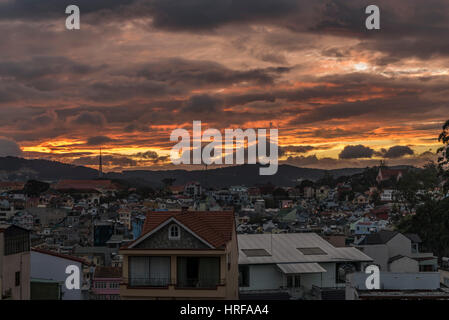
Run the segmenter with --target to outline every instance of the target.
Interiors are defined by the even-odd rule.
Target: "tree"
[[[47,183],[34,180],[29,180],[25,185],[23,190],[26,195],[31,196],[38,196],[42,193],[46,191],[50,188],[50,185]]]
[[[449,177],[449,169],[448,171],[449,163],[449,120],[442,126],[442,131],[439,136],[438,140],[444,145],[438,149],[437,153],[439,153],[438,164],[440,171],[440,173],[445,182],[444,185],[444,189],[446,192],[449,188],[449,186],[447,182]]]
[[[424,204],[418,207],[415,215],[409,215],[402,219],[397,228],[401,233],[415,233],[419,235],[423,241],[423,246],[425,250],[431,251],[435,254],[440,257],[449,255],[449,198],[438,200],[428,198]]]
[[[417,233],[423,241],[423,248],[433,252],[440,257],[449,255],[449,197],[441,199],[428,195],[420,199],[423,203],[417,206],[416,215],[409,215],[402,219],[397,226],[398,230],[404,233]],[[439,141],[445,145],[437,151],[440,155],[438,161],[438,169],[435,164],[429,163],[416,177],[410,177],[408,182],[404,182],[412,188],[416,188],[410,180],[416,179],[419,187],[422,189],[429,189],[437,185],[440,180],[447,181],[448,177],[449,155],[449,120],[443,125],[443,130],[439,137]],[[447,190],[447,182],[444,189]],[[405,192],[410,193],[413,191],[406,191]]]
[[[165,188],[167,188],[173,185],[173,183],[177,180],[174,178],[164,178],[163,180],[162,178],[162,183],[163,183]]]

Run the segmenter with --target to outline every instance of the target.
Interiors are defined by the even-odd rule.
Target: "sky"
[[[222,0],[218,1],[204,0],[0,0],[0,155],[48,159],[79,165],[96,167],[101,147],[105,170],[150,169],[175,168],[170,163],[171,131],[178,128],[191,129],[193,120],[201,120],[204,128],[278,128],[280,162],[302,167],[325,168],[362,167],[376,165],[383,159],[390,165],[405,164],[420,166],[435,158],[434,152],[439,146],[437,138],[443,124],[449,117],[449,41],[449,2],[445,0],[380,0],[372,1],[346,0]],[[381,30],[365,29],[365,8],[371,4],[379,5],[381,12]],[[65,29],[65,7],[72,4],[78,5],[81,12],[81,30]]]

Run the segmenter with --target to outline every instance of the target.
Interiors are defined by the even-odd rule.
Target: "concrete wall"
[[[440,288],[440,274],[437,272],[406,273],[405,273],[380,272],[380,286],[382,290],[436,290]],[[357,289],[366,290],[366,286],[365,284],[366,278],[370,275],[360,272],[347,275],[347,284]]]
[[[383,271],[388,271],[388,267],[389,253],[388,247],[386,245],[380,244],[382,245],[373,245],[361,246],[362,250],[361,251],[373,259],[373,264],[379,265],[382,272]]]
[[[389,271],[391,272],[395,272],[414,273],[419,272],[419,265],[418,261],[415,260],[407,257],[403,257],[400,259],[398,259],[389,264]]]
[[[65,273],[67,266],[74,265],[78,267],[80,271],[80,279],[82,282],[82,264],[79,262],[33,251],[31,251],[31,277],[33,278],[57,281],[62,283],[62,300],[82,300],[82,293],[81,289],[68,290],[66,287],[65,282],[69,275]]]
[[[301,274],[300,277],[300,282],[301,286],[305,288],[307,290],[311,290],[312,288],[312,286],[316,286],[321,287],[322,281],[322,275],[324,274],[314,273],[311,273],[307,274]]]
[[[344,282],[343,284],[337,284],[336,281],[336,264],[334,263],[320,263],[320,265],[327,271],[324,273],[322,273],[322,285],[319,286],[324,288],[329,287],[344,286]]]
[[[411,254],[411,240],[399,233],[395,236],[386,244],[388,248],[388,253],[390,258],[395,256],[397,255],[410,256]]]
[[[30,300],[30,253],[28,252],[21,253],[5,256],[3,258],[2,283],[3,288],[2,289],[4,294],[5,290],[11,289],[12,295],[13,300]],[[21,277],[20,281],[20,286],[15,286],[15,273],[19,271]]]
[[[279,289],[283,284],[283,278],[282,274],[275,264],[268,264],[264,265],[263,264],[259,265],[249,265],[249,287],[244,287],[240,288],[241,291],[262,290],[272,290]]]
[[[30,252],[25,252],[4,256],[4,234],[0,232],[0,298],[7,290],[11,289],[12,297],[13,300],[30,300]],[[20,282],[20,286],[15,286],[15,273],[19,271],[21,276]]]

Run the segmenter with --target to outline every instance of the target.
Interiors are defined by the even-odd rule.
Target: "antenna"
[[[100,146],[99,166],[99,177],[101,178],[103,175],[102,158],[102,150]]]

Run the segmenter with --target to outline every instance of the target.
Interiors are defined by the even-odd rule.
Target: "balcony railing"
[[[129,286],[134,287],[168,287],[170,284],[170,278],[163,278],[165,277],[159,278],[135,278],[133,277],[128,279],[128,282]]]
[[[215,278],[205,278],[197,279],[199,278],[189,279],[181,279],[176,282],[171,280],[170,278],[136,278],[132,277],[124,279],[124,283],[133,288],[149,288],[147,287],[162,288],[167,287],[171,285],[181,289],[216,289],[216,287],[225,284],[225,280],[223,279],[220,280]]]
[[[179,288],[195,288],[210,289],[214,289],[218,286],[224,284],[224,280],[216,279],[218,278],[212,278],[202,277],[200,278],[195,278],[179,279],[177,284],[175,285]]]

